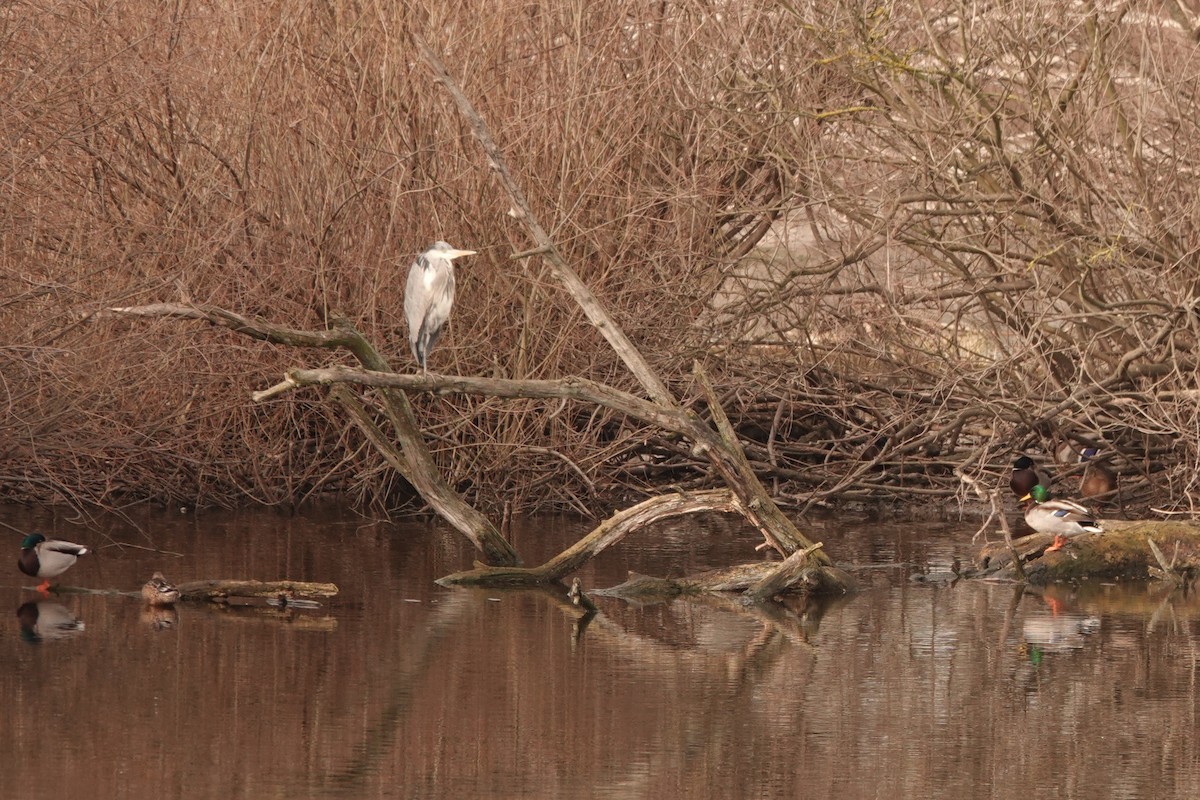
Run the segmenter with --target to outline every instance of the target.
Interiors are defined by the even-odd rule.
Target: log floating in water
[[[288,580],[272,581],[240,580],[219,579],[187,582],[177,585],[182,600],[189,601],[205,600],[210,601],[222,601],[232,597],[259,598],[277,599],[281,597],[288,599],[297,598],[330,597],[337,595],[338,587],[331,583],[318,583]]]
[[[1101,520],[1105,532],[1101,534],[1084,534],[1072,537],[1061,550],[1049,553],[1044,552],[1054,538],[1046,534],[1034,534],[1014,541],[1014,549],[1024,566],[1025,578],[1029,583],[1037,584],[1094,579],[1123,580],[1144,580],[1156,577],[1155,570],[1161,571],[1160,563],[1150,546],[1150,540],[1173,561],[1172,573],[1190,581],[1200,574],[1200,525],[1185,522],[1148,520],[1130,521]],[[978,555],[976,576],[1015,578],[1016,574],[1008,547],[1003,542],[986,545]]]
[[[845,571],[835,567],[793,570],[780,561],[765,561],[740,564],[673,579],[653,577],[631,572],[624,583],[607,589],[596,589],[591,592],[596,595],[620,598],[628,602],[646,604],[659,602],[683,595],[742,593],[738,598],[743,602],[755,603],[780,593],[786,588],[803,595],[841,594],[857,589],[856,581]],[[774,582],[782,571],[788,574],[787,587],[773,587],[765,597],[757,597],[753,591],[768,581]],[[821,583],[827,574],[834,576],[839,591],[833,592]]]

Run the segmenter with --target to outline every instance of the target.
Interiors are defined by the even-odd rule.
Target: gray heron
[[[417,257],[410,268],[405,292],[404,309],[409,331],[409,340],[412,351],[422,370],[427,372],[427,358],[451,313],[455,291],[453,260],[462,256],[475,255],[476,251],[455,249],[444,241],[438,241]]]

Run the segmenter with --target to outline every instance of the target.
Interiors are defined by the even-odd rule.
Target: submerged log
[[[1148,520],[1130,521],[1103,520],[1104,533],[1079,535],[1068,540],[1061,550],[1045,553],[1054,538],[1046,534],[1034,534],[1014,541],[1014,549],[1023,565],[1026,580],[1033,585],[1094,579],[1119,580],[1144,580],[1160,576],[1168,565],[1177,579],[1189,582],[1200,574],[1200,525],[1185,522]],[[986,545],[977,558],[975,576],[1017,579],[1017,573],[1008,546],[1002,542]],[[1162,564],[1149,543],[1155,544],[1168,563]]]
[[[629,602],[645,604],[665,601],[682,595],[725,595],[741,592],[741,600],[748,604],[753,604],[787,592],[808,596],[830,596],[844,594],[857,588],[855,580],[841,568],[810,565],[794,571],[792,564],[776,561],[765,561],[741,564],[674,579],[653,577],[631,572],[625,582],[612,588],[592,590],[592,594],[619,598]],[[761,587],[776,580],[780,574],[788,574],[790,579],[762,594]]]

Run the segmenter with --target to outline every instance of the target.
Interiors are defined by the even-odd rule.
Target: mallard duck
[[[1079,461],[1087,465],[1081,479],[1080,494],[1085,498],[1107,497],[1117,490],[1117,475],[1106,466],[1098,461],[1094,460],[1099,453],[1099,449],[1087,447],[1080,450]]]
[[[145,583],[141,590],[142,599],[150,606],[162,607],[174,605],[179,599],[180,593],[176,586],[167,581],[161,572],[155,572],[150,580]]]
[[[1085,507],[1072,501],[1064,500],[1051,500],[1047,489],[1043,485],[1039,484],[1034,486],[1030,493],[1020,498],[1022,502],[1031,501],[1025,513],[1025,520],[1030,527],[1037,532],[1053,534],[1055,538],[1053,544],[1046,548],[1045,552],[1057,551],[1066,543],[1067,537],[1075,536],[1083,533],[1102,533],[1103,529],[1095,519],[1095,515]]]
[[[1016,497],[1020,498],[1030,493],[1037,484],[1044,484],[1035,467],[1035,463],[1029,456],[1022,456],[1013,463],[1013,470],[1010,480],[1010,487]]]
[[[78,557],[85,555],[90,551],[87,547],[63,540],[49,539],[38,532],[25,537],[22,544],[18,564],[19,569],[26,575],[43,578],[43,582],[36,589],[44,594],[48,593],[50,585],[49,579],[62,574],[74,564]]]
[[[84,630],[85,624],[74,616],[65,606],[53,601],[32,601],[21,604],[16,613],[21,629],[21,638],[30,643],[34,643],[67,638]]]

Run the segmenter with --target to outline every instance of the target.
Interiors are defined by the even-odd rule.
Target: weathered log
[[[213,601],[239,597],[244,598],[284,599],[323,597],[332,597],[338,594],[338,587],[331,583],[318,583],[288,580],[270,581],[218,579],[187,582],[177,585],[182,600],[189,601],[205,600]]]
[[[809,584],[817,579],[812,572],[813,568],[808,557],[817,550],[823,547],[823,543],[817,543],[809,547],[792,553],[763,578],[747,589],[744,595],[746,602],[762,602],[798,583],[811,589]]]
[[[234,598],[257,598],[272,600],[296,601],[297,608],[303,606],[306,598],[326,598],[336,596],[339,590],[336,584],[288,580],[268,581],[224,579],[212,579],[188,582],[177,585],[181,601],[224,601]],[[63,586],[56,586],[51,589],[56,594],[79,594],[112,596],[143,597],[140,591]]]
[[[1200,525],[1185,522],[1148,520],[1132,521],[1101,520],[1105,533],[1073,536],[1061,550],[1045,553],[1054,538],[1045,534],[1035,534],[1016,540],[1013,547],[1024,564],[1025,578],[1029,583],[1038,584],[1095,579],[1120,580],[1144,580],[1153,578],[1161,566],[1148,542],[1153,541],[1162,552],[1173,554],[1172,572],[1189,582],[1200,573]],[[975,575],[1002,578],[1017,578],[1008,546],[1001,543],[985,545],[978,556]]]

